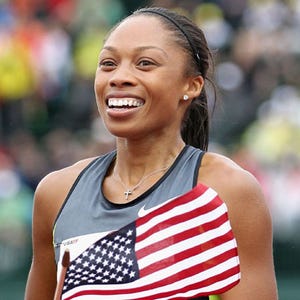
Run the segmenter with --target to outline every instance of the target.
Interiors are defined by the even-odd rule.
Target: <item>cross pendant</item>
[[[128,200],[129,195],[133,194],[132,193],[132,191],[130,190],[128,190],[124,192],[125,198],[125,200]]]

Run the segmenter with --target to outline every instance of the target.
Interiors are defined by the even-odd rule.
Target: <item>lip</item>
[[[145,100],[141,97],[136,94],[125,92],[111,92],[113,93],[108,93],[105,98],[105,102],[107,107],[106,111],[108,115],[109,116],[113,118],[122,118],[129,117],[139,111],[143,105],[138,107],[122,108],[110,108],[108,105],[108,100],[112,98],[118,99],[125,98],[137,99],[143,101],[145,104]]]

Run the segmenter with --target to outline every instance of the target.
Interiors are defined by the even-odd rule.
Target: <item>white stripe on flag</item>
[[[170,284],[160,287],[130,293],[131,288],[134,290],[137,286],[138,282],[140,287],[146,283],[140,284],[140,280],[126,284],[101,285],[93,286],[94,285],[75,288],[70,292],[68,292],[64,295],[64,299],[69,297],[73,295],[82,290],[87,290],[96,291],[101,289],[103,291],[117,291],[119,292],[111,295],[102,295],[97,299],[106,300],[114,300],[118,299],[129,300],[141,299],[151,296],[155,297],[155,295],[179,289],[188,285],[192,283],[196,283],[210,278],[210,273],[219,274],[233,267],[238,265],[239,263],[236,257],[234,257],[205,271],[179,281],[174,282]],[[236,281],[240,278],[239,273],[225,279],[209,285],[187,292],[189,294],[193,292],[193,295],[201,293],[209,292],[215,290],[219,290]],[[163,298],[152,298],[155,299],[165,299]],[[168,297],[167,300],[172,298]],[[121,292],[125,292],[124,294]],[[183,293],[184,295],[187,293]]]
[[[166,220],[171,216],[180,215],[183,213],[181,212],[187,213],[195,209],[196,208],[198,209],[204,206],[214,199],[217,195],[216,192],[211,189],[208,189],[204,194],[194,199],[193,199],[186,203],[176,206],[173,208],[162,214],[158,214],[158,215],[152,218],[147,223],[140,225],[139,226],[139,234],[141,234],[149,230],[153,225],[153,224],[157,224]],[[149,209],[149,212],[154,210]],[[225,205],[225,210],[227,211],[226,207]],[[157,210],[159,207],[155,209]]]
[[[153,253],[143,258],[140,258],[138,262],[140,270],[151,264],[156,261],[178,254],[184,250],[192,248],[197,246],[201,243],[208,241],[218,236],[221,236],[229,231],[230,229],[229,221],[221,226],[215,229],[197,236],[191,237],[193,238],[186,239],[179,243],[174,244],[168,247]],[[215,251],[223,245],[221,245],[210,250]],[[223,244],[225,249],[228,242]],[[206,251],[200,254],[202,255],[206,253],[210,253]],[[232,247],[236,246],[233,243]],[[232,241],[228,241],[231,243],[232,245]],[[205,257],[202,259],[205,260]],[[224,250],[225,251],[228,249]]]

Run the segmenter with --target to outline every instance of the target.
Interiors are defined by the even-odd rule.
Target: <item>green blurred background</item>
[[[141,6],[152,5],[175,9],[193,18],[206,34],[208,42],[215,56],[215,81],[219,88],[220,103],[215,112],[212,126],[210,150],[225,154],[253,173],[262,185],[273,218],[274,234],[274,255],[280,300],[300,300],[300,124],[300,0],[222,0],[200,1],[194,0],[174,1],[68,0],[0,0],[0,300],[22,300],[31,258],[31,214],[33,193],[39,180],[49,172],[69,165],[82,158],[103,153],[114,148],[114,140],[106,131],[98,115],[94,101],[93,82],[98,53],[105,35],[109,28],[124,16]]]

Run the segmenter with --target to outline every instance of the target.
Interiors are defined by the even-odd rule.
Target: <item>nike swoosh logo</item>
[[[139,217],[143,217],[152,212],[165,205],[176,198],[178,197],[174,197],[172,198],[171,198],[166,201],[165,202],[151,208],[147,209],[145,209],[145,205],[141,207],[139,211],[138,210],[138,215]]]
[[[145,210],[145,206],[146,205],[142,206],[138,212],[138,217],[143,217],[152,211],[154,210],[152,209],[154,208]]]

